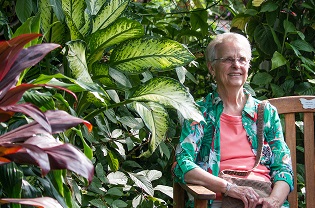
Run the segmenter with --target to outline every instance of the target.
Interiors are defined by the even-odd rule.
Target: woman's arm
[[[238,185],[228,183],[227,181],[219,177],[215,176],[200,168],[195,168],[195,169],[188,171],[185,175],[185,182],[194,184],[201,185],[217,193],[222,193],[228,196],[229,196],[242,200],[244,204],[244,208],[252,208],[261,203],[260,200],[259,195],[255,192],[253,188],[245,186],[236,186]]]
[[[290,191],[290,188],[287,182],[281,181],[277,181],[274,185],[272,192],[269,197],[260,199],[259,203],[263,205],[263,207],[261,208],[279,208],[285,201]]]

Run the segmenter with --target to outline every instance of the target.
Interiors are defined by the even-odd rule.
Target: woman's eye
[[[228,57],[227,59],[226,57],[226,62],[233,63],[234,61],[234,59],[230,57]]]

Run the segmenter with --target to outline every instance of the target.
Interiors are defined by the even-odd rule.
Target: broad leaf
[[[260,12],[273,12],[278,9],[279,5],[277,3],[269,1],[270,2],[265,2],[262,6]],[[257,0],[262,2],[265,0]]]
[[[85,53],[86,49],[86,47],[85,43],[81,40],[75,40],[77,41],[72,41],[68,42],[62,52],[66,56],[68,63],[69,69],[70,67],[72,77],[80,81],[86,82],[89,83],[93,83],[93,82],[88,71],[88,67],[87,66]]]
[[[32,34],[30,33],[39,34],[40,32],[40,16],[38,13],[37,15],[29,18],[16,30],[12,37],[16,37],[23,34]],[[37,38],[29,42],[25,47],[29,47],[29,46],[37,44],[38,41]]]
[[[287,60],[280,53],[276,51],[273,55],[272,60],[271,58],[272,62],[272,68],[270,69],[274,69],[284,65],[287,63]]]
[[[159,104],[154,102],[150,102],[146,103],[135,102],[133,106],[136,111],[141,117],[143,120],[145,124],[151,132],[152,133],[149,145],[149,150],[141,154],[141,156],[148,157],[152,154],[160,143],[166,139],[166,135],[168,128],[169,123],[168,120],[168,114],[164,107]]]
[[[72,18],[66,13],[65,14],[66,18],[66,22],[68,27],[70,31],[70,36],[71,40],[83,39],[83,35],[80,32]]]
[[[58,110],[52,110],[45,112],[45,114],[46,118],[47,117],[52,129],[52,134],[55,134],[60,133],[70,128],[78,125],[82,123],[86,125],[91,132],[92,128],[92,125],[88,122],[84,120],[70,115],[64,111]],[[35,135],[46,134],[46,130],[39,124],[36,122],[32,122],[32,123],[21,126],[5,134],[0,136],[0,144],[3,143],[22,142]]]
[[[273,77],[269,74],[266,72],[258,72],[260,73],[256,73],[253,78],[251,83],[258,85],[266,85],[270,83],[272,81]]]
[[[0,44],[0,67],[1,65],[0,72],[0,80],[2,83],[2,80],[6,75],[15,61],[18,57],[19,54],[25,45],[32,40],[40,36],[40,34],[25,34],[14,38],[8,41],[1,41]]]
[[[13,161],[38,165],[42,170],[43,175],[45,175],[52,169],[67,169],[75,172],[81,175],[91,181],[94,173],[94,168],[90,160],[80,151],[75,147],[69,144],[63,144],[55,140],[41,125],[36,122],[32,122],[32,123],[19,127],[5,134],[0,136],[0,145],[10,148],[15,146],[22,147],[23,151],[19,151],[12,154],[5,155],[5,157]],[[89,123],[81,119],[72,116],[63,111],[47,111],[45,114],[51,126],[53,133],[58,133],[75,126],[80,123],[84,123],[91,127]],[[15,144],[11,143],[24,142],[25,143]]]
[[[235,16],[232,20],[231,26],[234,27],[235,27],[241,30],[244,30],[247,25],[249,21],[252,17],[249,15],[241,14],[239,14]]]
[[[107,175],[107,177],[109,181],[109,183],[115,185],[119,184],[122,185],[126,185],[128,180],[127,176],[122,172],[118,171],[114,172],[112,172]]]
[[[45,57],[45,55],[56,48],[60,46],[61,45],[49,43],[45,44],[46,43],[42,44],[36,45],[23,50],[19,53],[17,58],[15,58],[19,61],[14,62],[14,63],[10,69],[9,67],[7,71],[11,73],[2,73],[2,67],[1,70],[1,76],[6,77],[0,83],[0,98],[16,83],[18,76],[21,72],[27,68],[36,64]],[[2,66],[6,65],[1,65],[2,63],[1,59],[2,53],[0,56],[0,65]],[[38,35],[34,36],[38,38]],[[12,51],[13,54],[16,51]],[[1,42],[0,44],[0,49],[1,47]],[[25,36],[23,35],[22,39]],[[20,38],[20,35],[19,37],[16,38]]]
[[[86,6],[86,5],[85,1],[79,0],[62,0],[62,8],[67,16],[71,19],[78,29],[79,29],[85,25],[85,20],[84,13]]]
[[[24,103],[25,104],[14,105],[4,106],[0,106],[0,113],[1,117],[0,118],[0,122],[4,122],[8,117],[8,116],[12,114],[11,112],[20,112],[30,116],[35,120],[41,124],[48,132],[51,132],[51,128],[49,124],[47,119],[42,111],[32,104]]]
[[[138,187],[145,191],[148,195],[153,196],[154,194],[154,190],[151,183],[146,176],[140,173],[134,173],[128,172],[128,174],[130,177]]]
[[[171,198],[173,197],[173,187],[170,186],[158,185],[155,187],[154,186],[154,191],[159,191],[167,195]]]
[[[271,30],[268,26],[259,24],[255,29],[254,36],[254,38],[258,47],[266,54],[272,56],[273,53],[278,50],[278,48],[276,42],[279,42],[276,40],[274,40],[274,37]]]
[[[144,32],[143,27],[139,22],[125,18],[122,18],[114,22],[115,23],[110,26],[102,30],[98,30],[87,38],[87,44],[91,50],[90,55],[88,59],[88,63],[89,65],[101,59],[102,56],[105,49],[129,39],[136,38],[143,36]]]
[[[258,7],[265,1],[263,0],[252,0],[252,5],[256,7]]]
[[[100,9],[97,14],[93,20],[93,26],[92,33],[105,28],[117,19],[122,13],[125,10],[129,3],[129,0],[110,0],[112,1],[108,1],[108,4]]]
[[[95,16],[99,11],[103,5],[104,1],[105,0],[91,0],[86,2],[87,4],[87,12],[90,16],[91,15]]]
[[[194,56],[184,46],[177,42],[169,39],[163,39],[159,38],[147,37],[148,38],[136,39],[127,41],[114,49],[111,55],[110,64],[113,68],[120,70],[126,73],[141,73],[148,69],[158,71],[168,70],[175,67],[185,65],[194,60]]]
[[[177,81],[171,78],[157,77],[159,78],[154,78],[150,80],[134,92],[129,99],[136,101],[145,101],[149,102],[150,101],[159,103],[162,105],[175,108],[177,110],[182,114],[185,119],[192,119],[198,122],[204,120],[204,119],[199,110],[199,109],[194,101],[194,99],[184,86]]]
[[[21,22],[25,22],[31,15],[33,10],[33,4],[32,0],[17,0],[16,3],[15,8],[17,17],[18,17]]]
[[[162,177],[162,173],[161,171],[153,170],[144,170],[142,171],[139,172],[140,175],[140,173],[145,175],[151,182],[158,179]]]
[[[64,15],[59,10],[60,10],[60,6],[55,6],[55,4],[50,2],[52,1],[50,0],[38,0],[39,9],[40,13],[41,24],[41,28],[43,32],[44,37],[48,43],[49,42],[50,42],[62,44],[66,42],[67,37],[69,37],[69,36],[66,30],[66,25],[64,21]],[[57,13],[53,12],[57,9],[58,9]],[[59,1],[55,1],[57,5],[57,3]]]
[[[0,178],[0,182],[2,189],[2,193],[6,193],[6,196],[8,196],[16,198],[20,198],[22,193],[22,183],[24,175],[20,167],[19,167],[14,163],[7,163],[9,164],[0,165],[0,173],[1,177]]]
[[[311,52],[315,52],[315,51],[314,47],[304,40],[294,40],[296,41],[292,41],[290,44],[292,45],[300,51]]]

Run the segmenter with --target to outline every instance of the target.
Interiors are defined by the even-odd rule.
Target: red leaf
[[[83,123],[90,129],[93,128],[90,126],[92,126],[89,122],[79,118],[72,116],[66,112],[65,111],[57,110],[51,110],[44,113],[47,118],[52,129],[52,134],[54,134],[62,132],[68,129]],[[47,132],[41,125],[36,122],[32,122],[32,123],[21,126],[3,135],[0,135],[0,144],[5,143],[22,142],[35,135],[46,134],[47,134]]]
[[[10,162],[12,161],[8,159],[3,157],[0,157],[0,165],[2,165]]]
[[[5,106],[0,107],[0,109],[4,111],[11,112],[20,112],[30,116],[31,117],[41,125],[49,132],[51,133],[52,131],[51,127],[47,119],[42,111],[36,106],[32,104],[26,103],[24,104],[15,105]],[[6,120],[2,120],[6,118],[0,118],[0,122],[4,122]]]
[[[17,146],[13,147],[6,147],[0,146],[0,156],[4,156],[8,154],[12,154],[16,152],[22,148]]]
[[[91,161],[79,150],[76,147],[69,144],[64,144],[62,145],[50,148],[45,148],[45,151],[48,153],[50,161],[51,169],[67,169],[77,173],[78,174],[88,179],[89,182],[91,182],[93,178],[94,174],[94,167]]]
[[[2,204],[11,203],[15,203],[27,205],[31,205],[35,206],[39,208],[62,208],[62,207],[57,200],[54,199],[49,197],[42,197],[40,198],[26,198],[22,199],[10,198],[4,198],[0,199],[0,203]]]
[[[72,116],[66,112],[64,111],[59,110],[55,111],[54,110],[50,110],[46,112],[45,113],[46,117],[47,117],[52,128],[52,130],[53,134],[62,132],[77,125],[82,123],[88,127],[88,129],[92,129],[92,125],[89,122],[79,118]]]
[[[14,112],[10,112],[4,111],[0,108],[0,122],[4,122],[11,118],[14,114]]]
[[[4,95],[10,88],[16,84],[19,75],[23,70],[36,64],[45,57],[47,53],[54,49],[58,47],[60,47],[60,45],[52,43],[42,43],[44,44],[39,44],[22,50],[18,55],[17,61],[13,63],[12,67],[8,69],[9,74],[7,72],[2,76],[6,76],[0,82],[0,100]],[[1,60],[0,63],[1,65]]]
[[[15,87],[10,89],[10,90],[6,92],[4,96],[0,99],[0,106],[6,106],[16,104],[21,98],[25,92],[26,91],[30,89],[39,86],[32,84],[22,84],[20,85]]]
[[[18,55],[25,45],[32,40],[42,35],[40,34],[24,34],[7,41],[1,41],[0,44],[0,67],[1,65],[0,72],[0,82],[3,79],[15,61],[17,59]]]
[[[6,155],[5,157],[17,163],[24,164],[31,164],[39,166],[41,168],[42,174],[44,177],[51,169],[51,167],[47,153],[41,148],[37,146],[32,144],[22,143],[22,144],[15,145],[20,147],[21,147],[20,151],[16,152],[15,153]],[[8,145],[4,145],[7,146],[16,146],[14,145],[16,144],[12,144]]]

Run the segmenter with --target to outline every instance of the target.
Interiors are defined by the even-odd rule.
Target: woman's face
[[[250,53],[251,53],[250,49],[244,47],[241,43],[237,42],[233,42],[229,41],[230,42],[224,42],[217,46],[216,55],[216,59],[212,63],[208,63],[209,72],[214,76],[217,83],[218,87],[223,87],[227,88],[232,87],[236,87],[241,88],[244,84],[248,76],[249,62]]]

